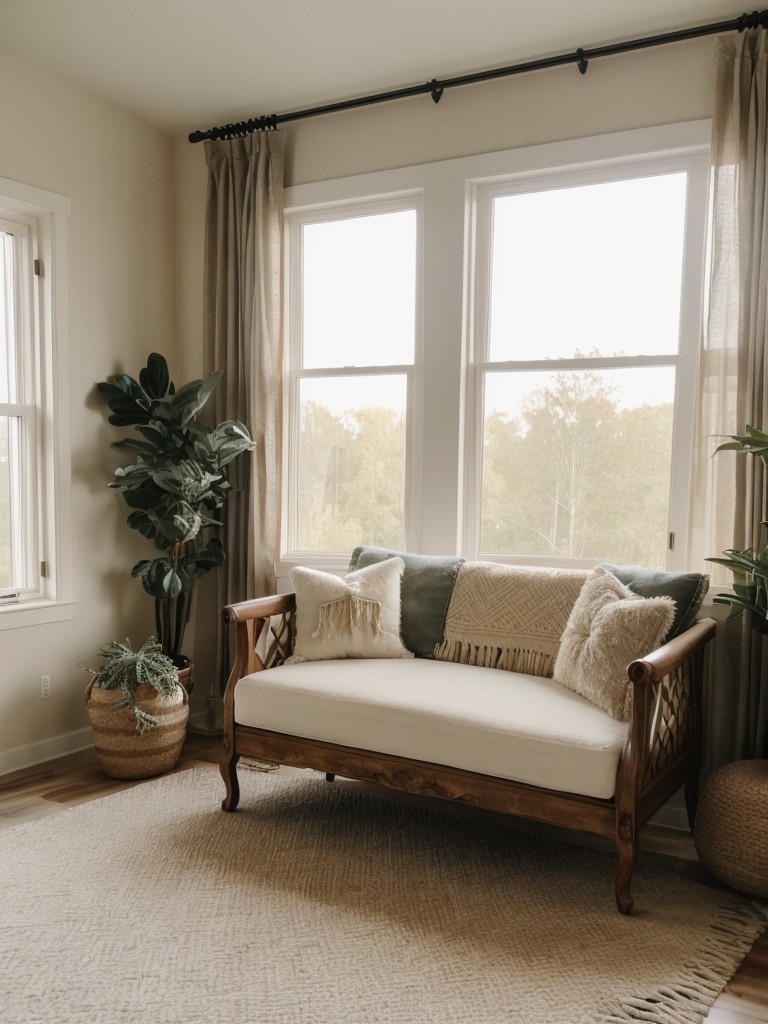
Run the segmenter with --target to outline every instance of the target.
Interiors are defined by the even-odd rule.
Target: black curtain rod
[[[222,140],[245,136],[256,131],[273,130],[280,124],[302,119],[430,93],[435,104],[439,102],[445,89],[488,81],[499,78],[575,63],[581,74],[585,74],[590,60],[597,58],[733,31],[742,32],[749,29],[768,28],[768,10],[749,12],[730,20],[587,49],[580,48],[573,52],[484,71],[471,73],[442,80],[433,79],[426,83],[282,114],[264,116],[192,133],[188,136],[190,144],[208,140]]]

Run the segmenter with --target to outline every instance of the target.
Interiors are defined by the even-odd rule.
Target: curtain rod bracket
[[[444,92],[444,87],[440,85],[437,79],[433,79],[427,83],[427,87],[429,88],[431,97],[435,104],[438,104]]]
[[[585,75],[588,69],[589,62],[585,56],[583,48],[579,48],[576,52],[577,64],[578,69],[581,75]]]

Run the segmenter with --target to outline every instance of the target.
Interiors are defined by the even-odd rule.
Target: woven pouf
[[[700,859],[706,868],[717,878],[745,894],[768,898],[768,760],[746,760],[728,764],[712,772],[706,780],[697,805],[694,828],[695,845]]]

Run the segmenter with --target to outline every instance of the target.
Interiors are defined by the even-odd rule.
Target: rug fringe
[[[601,1018],[601,1024],[631,1024],[638,1021],[647,1024],[699,1024],[704,1021],[712,1004],[740,964],[755,941],[768,927],[768,909],[756,903],[746,902],[742,905],[721,908],[711,927],[713,933],[698,957],[684,965],[682,976],[671,985],[660,988],[651,995],[630,997],[622,1001],[617,1011]]]

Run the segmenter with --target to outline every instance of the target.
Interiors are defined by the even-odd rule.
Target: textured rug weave
[[[627,919],[616,912],[612,892],[614,860],[607,854],[470,819],[398,804],[312,776],[290,777],[241,771],[243,797],[236,815],[218,810],[223,788],[216,770],[197,767],[0,833],[0,1020],[5,1024],[387,1024],[566,1024],[626,1021],[699,1022],[767,922],[757,905],[680,879],[662,868],[641,864],[633,886],[637,915]]]

